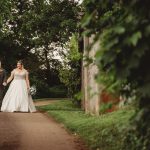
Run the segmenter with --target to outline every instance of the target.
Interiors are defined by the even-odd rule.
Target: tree
[[[63,66],[59,71],[60,80],[63,84],[64,83],[68,90],[68,96],[72,98],[75,98],[74,95],[81,91],[81,62],[80,64],[81,57],[81,53],[79,51],[78,40],[78,36],[77,34],[73,34],[66,48],[66,52],[63,58]]]
[[[0,3],[0,39],[3,35],[4,31],[3,29],[2,31],[4,23],[6,22],[9,17],[11,17],[10,10],[11,12],[11,8],[12,4],[11,6],[11,0],[1,0]]]
[[[79,8],[78,3],[73,1],[65,0],[50,0],[52,1],[44,0],[12,0],[5,1],[0,1],[5,5],[2,5],[3,9],[1,18],[3,18],[2,26],[1,27],[2,35],[0,39],[0,46],[4,48],[0,50],[0,54],[6,67],[5,68],[9,71],[16,66],[16,61],[20,59],[24,60],[25,64],[31,72],[31,79],[34,75],[39,80],[42,75],[42,83],[48,84],[50,86],[60,84],[60,81],[58,77],[58,69],[55,68],[60,66],[60,61],[55,59],[55,53],[57,52],[61,53],[62,48],[72,34],[72,33],[77,31],[78,12]],[[3,10],[5,6],[8,8],[5,11]],[[10,13],[10,15],[6,14]]]
[[[122,93],[126,94],[126,92],[132,94],[134,93],[136,96],[136,102],[138,106],[136,116],[133,120],[131,127],[125,137],[125,141],[123,149],[139,150],[150,149],[150,144],[149,140],[150,136],[149,129],[150,131],[149,121],[150,119],[148,114],[150,113],[150,95],[149,91],[150,87],[150,71],[148,65],[146,65],[150,63],[150,47],[149,43],[150,31],[150,22],[149,7],[150,2],[147,0],[142,1],[138,0],[125,1],[121,0],[115,1],[114,0],[110,1],[109,0],[103,1],[94,1],[90,0],[84,2],[86,12],[83,20],[82,25],[86,30],[86,35],[96,34],[95,41],[100,40],[100,49],[96,55],[96,61],[98,66],[102,73],[98,75],[98,80],[105,85],[106,88],[114,92]],[[128,90],[123,90],[125,86],[129,86]]]

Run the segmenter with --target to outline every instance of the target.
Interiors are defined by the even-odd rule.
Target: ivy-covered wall
[[[129,127],[127,127],[127,131],[124,140],[124,145],[123,150],[149,150],[150,148],[150,94],[150,71],[149,67],[150,61],[150,41],[149,43],[150,35],[150,1],[148,0],[107,0],[84,0],[83,4],[85,8],[85,15],[82,22],[82,26],[85,30],[84,34],[89,37],[93,34],[96,34],[95,39],[92,44],[98,41],[101,41],[101,45],[97,52],[95,57],[97,65],[100,71],[97,80],[100,84],[104,84],[107,89],[108,90],[113,93],[123,94],[127,96],[132,96],[133,94],[136,96],[135,107],[137,111]],[[125,88],[127,85],[129,88]]]

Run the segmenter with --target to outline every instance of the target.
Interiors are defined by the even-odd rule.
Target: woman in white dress
[[[18,67],[11,72],[11,76],[8,78],[7,83],[7,85],[10,81],[11,83],[7,92],[3,100],[1,110],[3,112],[19,112],[17,111],[22,112],[35,112],[36,110],[36,109],[33,102],[31,95],[29,91],[30,91],[30,84],[29,80],[28,71],[24,69],[23,65],[21,61],[18,61],[17,66]]]

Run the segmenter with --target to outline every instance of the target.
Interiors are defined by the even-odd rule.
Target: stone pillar
[[[100,90],[99,86],[96,82],[95,80],[95,76],[98,72],[98,69],[94,62],[89,65],[90,66],[85,66],[86,62],[84,62],[83,65],[82,82],[83,99],[83,103],[86,114],[87,113],[98,115],[99,115],[100,96]],[[84,55],[94,59],[96,51],[99,47],[99,43],[96,43],[90,51],[87,50],[87,46],[93,41],[94,36],[90,38],[84,37]]]
[[[83,59],[83,66],[82,79],[83,83],[82,81],[82,88],[83,92],[82,90],[83,94],[83,106],[86,113],[88,112],[88,107],[87,100],[89,96],[88,93],[88,66],[86,66],[86,61],[85,63]],[[89,38],[88,37],[84,37],[84,54],[83,52],[84,56],[87,56],[88,54],[87,48],[89,44]]]

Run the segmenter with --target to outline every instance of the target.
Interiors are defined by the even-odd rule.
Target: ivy
[[[100,84],[104,84],[106,88],[112,92],[119,93],[129,94],[131,96],[134,92],[136,96],[136,102],[138,106],[138,110],[136,116],[140,118],[137,122],[133,118],[133,122],[126,135],[124,141],[124,150],[146,150],[150,149],[150,143],[148,140],[150,135],[148,131],[150,130],[148,117],[146,117],[150,109],[150,71],[149,67],[150,61],[150,46],[149,42],[150,34],[150,1],[146,0],[140,1],[142,0],[110,0],[101,1],[92,0],[84,1],[85,10],[85,14],[83,20],[82,26],[85,30],[85,32],[91,30],[90,34],[86,34],[89,36],[95,34],[97,38],[92,45],[98,40],[100,44],[98,51],[95,57],[97,65],[99,68],[99,73],[97,76],[97,80]],[[125,89],[126,85],[130,85],[128,92]],[[143,135],[143,130],[145,131],[145,135]]]

